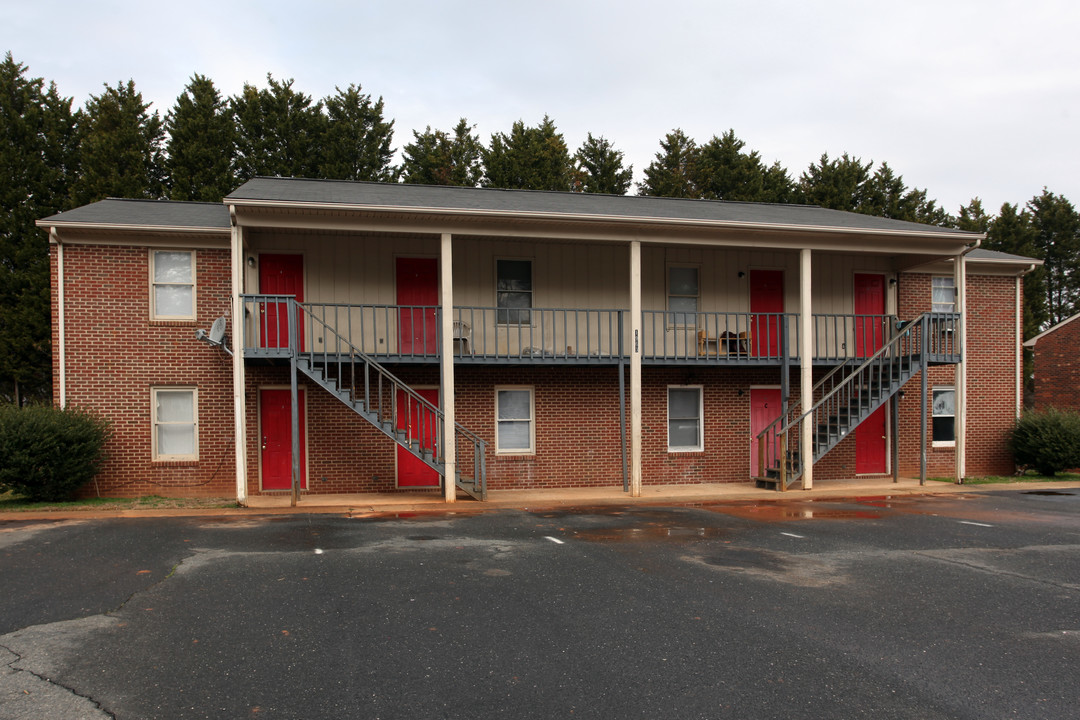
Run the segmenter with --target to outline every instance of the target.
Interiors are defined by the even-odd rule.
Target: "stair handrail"
[[[917,328],[917,342],[913,341],[908,357],[914,355],[916,347],[925,338],[928,313],[923,313],[911,321],[904,322],[894,337],[860,365],[844,379],[797,418],[787,423],[776,433],[777,437],[786,438],[793,428],[799,428],[805,418],[816,414],[821,407],[831,402],[835,396],[857,381],[861,381],[863,372],[872,366],[881,366],[881,360],[885,355],[894,353],[901,343],[910,338]],[[795,475],[801,474],[801,467],[806,460],[800,457],[799,470]],[[759,435],[759,444],[763,439]],[[895,357],[903,357],[898,353]],[[812,456],[808,461],[813,462]],[[782,463],[787,461],[782,459]]]
[[[758,467],[759,477],[764,477],[767,452],[764,438],[780,423],[790,424],[792,416],[803,406],[801,396],[797,401],[791,404],[787,410],[772,421],[755,436],[758,443]],[[811,397],[821,388],[825,386],[835,375],[846,368],[851,368],[853,363],[849,360],[845,360],[834,367],[813,385],[811,391]],[[897,327],[899,322],[894,315],[884,315],[891,327]],[[894,340],[904,329],[899,327],[890,342]],[[855,370],[852,374],[859,371]]]
[[[290,318],[300,318],[297,308],[305,310],[304,317],[309,321],[308,338],[314,337],[315,323],[317,322],[323,331],[323,347],[321,351],[295,348],[296,355],[305,357],[313,364],[317,355],[323,355],[324,364],[329,364],[328,335],[335,340],[335,348],[347,350],[351,360],[358,359],[375,370],[378,375],[387,379],[394,388],[402,391],[414,402],[436,418],[440,427],[445,427],[445,414],[441,409],[419,394],[411,387],[370,356],[356,347],[323,319],[317,317],[306,304],[289,297],[290,311]],[[467,439],[474,446],[474,461],[480,471],[473,479],[482,485],[481,492],[486,496],[486,473],[484,473],[487,442],[477,434],[455,421],[453,430]],[[445,443],[439,443],[434,449],[438,454],[433,454],[433,458],[445,464]],[[457,478],[446,478],[446,482],[455,482]],[[340,356],[342,352],[336,352],[335,355]]]

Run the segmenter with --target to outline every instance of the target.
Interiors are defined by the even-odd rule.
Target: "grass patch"
[[[154,509],[181,509],[228,508],[237,507],[236,500],[225,498],[170,498],[159,496],[147,496],[136,498],[90,498],[58,502],[36,502],[28,501],[10,491],[5,493],[0,493],[0,512],[31,512],[66,511],[96,511],[107,510],[112,511]]]
[[[1029,471],[1021,475],[974,477],[965,478],[964,484],[968,485],[991,484],[1022,483],[1051,482],[1073,482],[1080,481],[1080,474],[1064,472],[1051,476],[1040,475],[1034,471]]]

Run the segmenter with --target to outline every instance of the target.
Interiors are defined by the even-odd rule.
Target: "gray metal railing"
[[[679,312],[659,310],[644,310],[642,314],[643,336],[643,355],[645,359],[700,362],[707,363],[719,360],[732,363],[744,363],[779,360],[796,357],[798,342],[798,313]],[[787,347],[783,347],[786,330]]]

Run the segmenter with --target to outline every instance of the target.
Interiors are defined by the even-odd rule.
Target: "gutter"
[[[58,335],[58,388],[59,404],[61,408],[66,408],[66,350],[65,327],[65,295],[64,272],[64,245],[60,238],[56,227],[50,227],[50,240],[57,245],[57,275],[58,309],[57,313]]]

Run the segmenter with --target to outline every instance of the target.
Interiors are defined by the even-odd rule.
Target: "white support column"
[[[642,489],[642,338],[641,266],[641,242],[636,240],[630,243],[630,372],[631,428],[631,450],[630,487],[632,496],[640,497]]]
[[[442,409],[444,415],[443,448],[445,473],[444,478],[444,496],[447,503],[456,502],[456,455],[454,366],[453,311],[452,235],[444,232],[441,236],[440,253],[440,307],[441,311],[440,344],[441,349],[440,362]]]
[[[234,430],[236,488],[237,502],[242,504],[246,501],[247,491],[247,449],[244,348],[244,307],[241,295],[244,291],[244,263],[243,232],[236,222],[234,207],[230,209],[232,223],[231,246],[231,257],[232,339],[233,352],[232,359]]]
[[[813,334],[811,284],[811,251],[805,248],[800,250],[800,270],[799,343],[800,369],[800,391],[801,407],[804,413],[813,405]],[[802,487],[805,491],[813,488],[813,417],[807,416],[802,422],[800,456],[803,470]]]
[[[955,456],[957,481],[962,482],[966,474],[966,358],[967,353],[966,280],[966,256],[962,255],[956,258],[954,265],[954,281],[956,289],[956,310],[961,315],[958,340],[962,352],[961,361],[955,366]]]

